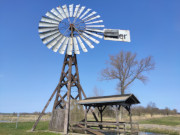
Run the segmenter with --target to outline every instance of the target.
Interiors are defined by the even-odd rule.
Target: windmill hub
[[[69,31],[70,29],[72,33],[73,32],[75,31],[75,26],[72,22],[72,24],[70,24],[70,26]]]

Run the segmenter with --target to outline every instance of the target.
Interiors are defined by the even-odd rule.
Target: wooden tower
[[[56,88],[52,94],[50,98],[38,118],[32,129],[32,131],[34,131],[38,123],[45,112],[45,111],[53,97],[56,93],[55,101],[54,102],[53,111],[59,108],[64,109],[65,114],[64,123],[64,133],[67,134],[69,129],[69,125],[70,109],[70,105],[71,99],[77,100],[81,100],[83,95],[85,99],[86,97],[86,96],[82,88],[80,83],[78,67],[77,62],[76,54],[71,55],[67,55],[67,53],[65,56],[63,65],[59,82]],[[73,96],[71,90],[74,87],[76,87],[77,91],[76,96]],[[62,88],[64,91],[64,89],[66,90],[64,94],[62,95]]]

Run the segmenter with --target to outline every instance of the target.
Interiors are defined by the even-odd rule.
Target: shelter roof
[[[138,104],[140,103],[138,99],[132,94],[125,94],[123,95],[117,95],[107,96],[93,97],[87,98],[83,100],[81,100],[77,103],[79,104],[87,106],[95,106],[110,105],[127,105]]]

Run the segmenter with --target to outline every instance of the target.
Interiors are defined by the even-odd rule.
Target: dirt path
[[[175,131],[180,133],[180,126],[169,126],[163,125],[149,124],[140,124],[139,126],[140,128],[149,129],[157,129],[166,130]]]

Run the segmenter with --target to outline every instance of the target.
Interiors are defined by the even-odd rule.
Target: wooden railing
[[[105,132],[114,132],[118,133],[133,134],[138,134],[139,130],[139,124],[134,122],[133,123],[127,122],[118,122],[120,123],[114,122],[105,121],[103,122],[87,121],[86,123],[84,122],[71,122],[72,126],[71,127],[72,130],[76,129],[81,130],[87,131],[91,131],[94,130],[92,131]],[[85,124],[87,124],[87,128],[85,128]],[[100,125],[103,128],[99,129]],[[131,129],[131,125],[132,123],[132,127]]]

